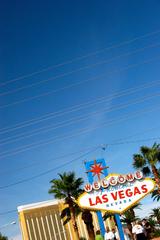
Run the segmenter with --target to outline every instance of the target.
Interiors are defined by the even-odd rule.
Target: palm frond
[[[145,167],[144,168],[143,166],[142,171],[145,176],[149,176],[151,173],[151,171],[149,167],[147,166]]]
[[[129,209],[133,209],[134,211],[135,207],[137,209],[141,209],[142,204],[140,202],[135,204]]]
[[[121,220],[123,223],[130,224],[130,223],[135,221],[139,219],[136,215],[135,217],[130,210],[128,210],[124,213],[123,214]]]
[[[154,202],[156,200],[158,203],[160,200],[160,195],[158,191],[158,189],[155,189],[152,193],[151,198],[152,196]]]
[[[144,156],[146,156],[148,153],[149,155],[149,153],[151,150],[151,148],[146,146],[141,146],[140,149],[141,154]]]
[[[133,167],[137,169],[144,167],[146,165],[146,161],[144,157],[140,154],[134,154],[133,157],[133,161],[134,159],[133,163]]]
[[[83,183],[83,179],[81,178],[77,178],[76,180],[75,174],[74,172],[70,172],[68,173],[64,172],[63,174],[59,173],[59,175],[58,173],[59,179],[55,179],[51,180],[51,188],[49,189],[49,193],[54,195],[56,197],[54,198],[67,199],[72,197],[76,199],[82,193],[82,189],[79,187],[81,187]]]
[[[62,219],[66,217],[70,217],[71,216],[69,207],[64,208],[61,212],[61,217]]]
[[[67,218],[63,221],[63,225],[65,225],[72,219],[69,217]]]
[[[150,147],[142,146],[140,150],[142,154],[146,160],[149,164],[156,164],[159,160],[160,162],[160,145],[156,143],[154,143],[152,147]]]
[[[107,212],[103,215],[103,219],[104,221],[108,219],[109,218],[111,218],[115,215]]]
[[[150,213],[150,218],[154,220],[157,219],[157,221],[160,221],[160,207],[156,208],[153,208],[151,214]]]

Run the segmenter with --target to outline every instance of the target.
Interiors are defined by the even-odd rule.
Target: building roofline
[[[28,204],[20,206],[17,207],[18,211],[19,212],[23,211],[28,210],[39,208],[50,206],[55,205],[57,205],[59,201],[57,200],[50,200],[46,201],[40,202],[29,204]]]

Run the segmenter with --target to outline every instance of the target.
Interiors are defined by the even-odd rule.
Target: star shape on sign
[[[103,172],[104,169],[109,168],[107,166],[103,167],[102,164],[103,163],[97,163],[95,159],[94,161],[94,163],[91,167],[91,170],[88,170],[87,173],[90,172],[94,173],[93,174],[93,176],[97,176],[98,178],[99,181],[100,179],[101,174],[105,174]]]

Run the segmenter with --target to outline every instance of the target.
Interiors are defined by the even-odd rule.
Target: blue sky
[[[1,18],[0,25],[1,34],[0,43],[0,79],[1,83],[0,98],[0,121],[1,135],[0,146],[1,150],[0,159],[1,163],[0,186],[2,187],[31,177],[67,162],[80,156],[89,150],[80,153],[81,149],[113,142],[118,139],[125,138],[136,143],[116,145],[108,145],[105,152],[99,149],[87,155],[72,163],[39,178],[7,188],[0,189],[0,213],[16,209],[17,206],[34,202],[52,199],[47,193],[50,186],[49,181],[57,176],[58,172],[74,170],[78,176],[82,176],[86,179],[83,161],[97,158],[104,157],[110,167],[109,171],[124,173],[132,170],[132,155],[137,152],[141,144],[152,145],[154,140],[139,142],[137,140],[160,137],[160,126],[159,122],[160,112],[159,84],[160,78],[160,31],[159,1],[123,1],[119,2],[111,1],[6,1],[1,3],[0,14]],[[16,213],[0,216],[0,226],[18,219]],[[19,234],[19,229],[17,225],[2,229],[10,238]],[[46,113],[51,115],[47,120],[37,122],[33,125],[22,127],[25,122],[37,118],[46,117]],[[129,92],[120,97],[114,95],[138,87],[140,91]],[[135,41],[115,47],[120,43],[135,39],[139,38]],[[19,171],[17,169],[26,167],[35,163],[37,164]],[[152,200],[148,197],[145,204],[151,204]],[[55,159],[66,154],[70,155],[62,159]],[[29,77],[22,77],[36,72],[40,72]],[[84,104],[82,109],[77,110],[79,104]],[[86,119],[82,121],[74,120],[79,117]],[[100,103],[99,98],[104,97],[104,101]],[[73,105],[77,111],[70,111]],[[42,128],[48,128],[48,131],[42,132]],[[83,56],[87,56],[76,61],[75,59]],[[53,67],[62,63],[66,63],[58,67]],[[56,115],[57,111],[61,111],[61,115]],[[33,136],[33,131],[40,133]],[[51,66],[50,70],[42,71]],[[73,152],[79,152],[73,155],[69,154]],[[149,36],[140,38],[146,34]],[[68,64],[69,60],[75,60]],[[40,146],[34,147],[34,143]],[[77,85],[71,87],[72,83]],[[87,105],[88,101],[93,103]],[[154,83],[149,87],[150,82]],[[90,81],[82,82],[91,79]]]

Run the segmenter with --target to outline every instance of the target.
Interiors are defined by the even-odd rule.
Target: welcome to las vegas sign
[[[149,178],[144,178],[142,171],[138,171],[133,174],[119,175],[121,174],[110,174],[105,178],[92,184],[86,184],[84,188],[85,192],[78,198],[78,205],[83,208],[91,210],[102,210],[107,211],[113,213],[122,213],[138,202],[153,190],[155,186],[155,182]]]

